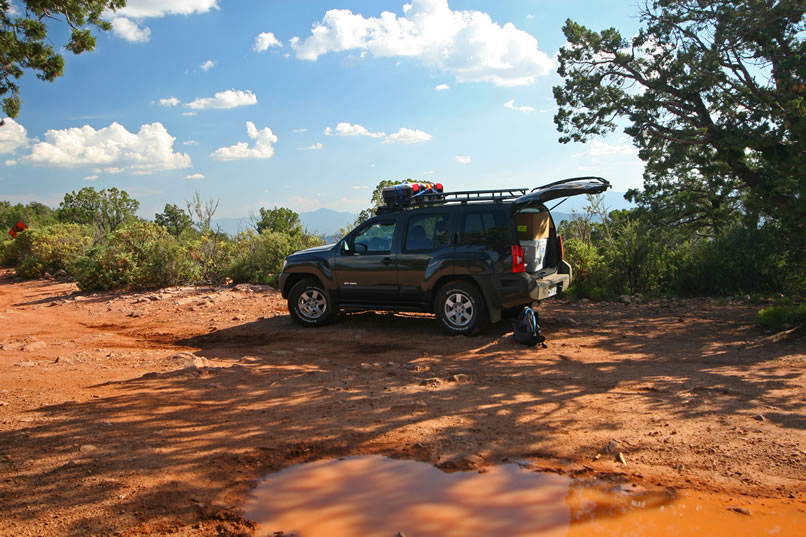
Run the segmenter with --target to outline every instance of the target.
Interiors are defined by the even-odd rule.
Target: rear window
[[[431,251],[449,246],[448,217],[446,214],[429,214],[427,215],[411,216],[407,227],[404,251]]]
[[[486,210],[478,210],[462,214],[458,244],[464,246],[478,246],[499,247],[510,243],[510,223],[504,211]]]

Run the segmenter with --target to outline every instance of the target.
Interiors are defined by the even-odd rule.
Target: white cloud
[[[440,84],[434,87],[435,91],[445,91],[450,89],[450,86],[447,84]]]
[[[375,138],[382,138],[386,135],[382,132],[372,132],[360,125],[356,124],[351,124],[347,122],[342,122],[337,124],[335,130],[328,127],[325,129],[324,134],[328,136],[334,135],[337,136],[365,136]]]
[[[1,120],[5,123],[0,127],[0,154],[14,153],[18,149],[27,146],[29,142],[26,129],[21,124],[10,118],[5,118]]]
[[[162,106],[169,107],[173,107],[178,106],[181,102],[178,98],[174,97],[169,97],[171,98],[163,98],[158,101],[158,103]]]
[[[218,9],[218,0],[128,0],[126,6],[115,13],[133,18],[158,18],[167,15],[188,15],[200,13],[205,13],[213,9]]]
[[[83,179],[87,181],[94,181],[98,179],[100,177],[97,175],[88,175],[90,176],[85,176]]]
[[[149,27],[142,28],[134,21],[125,17],[116,17],[111,20],[113,33],[124,40],[137,43],[144,43],[149,41],[151,32]]]
[[[432,139],[432,135],[420,130],[414,130],[406,128],[401,128],[398,132],[388,135],[383,142],[386,144],[412,144],[430,141]]]
[[[193,101],[183,106],[196,110],[209,109],[229,109],[241,106],[253,105],[257,103],[257,98],[251,90],[244,91],[232,89],[216,93],[214,97],[206,98],[197,98]]]
[[[511,100],[504,103],[504,107],[509,109],[514,110],[525,113],[535,112],[537,110],[533,107],[529,106],[516,106],[514,103],[514,99]]]
[[[122,173],[126,170],[125,169],[120,167],[105,167],[107,168],[93,170],[93,172],[97,174],[102,172],[108,174],[118,174]]]
[[[183,145],[189,146],[193,146],[198,145],[199,142],[195,140],[190,139],[183,142]]]
[[[301,150],[320,150],[323,148],[323,144],[318,142],[309,146],[298,148]]]
[[[186,179],[193,180],[203,179],[206,177],[202,174],[200,173],[196,173],[194,174],[190,174],[185,177]]]
[[[433,170],[425,170],[424,172],[423,170],[423,175],[432,175],[436,172]]]
[[[295,36],[290,43],[296,54],[297,59],[314,61],[323,54],[359,49],[368,51],[377,57],[413,57],[421,59],[426,66],[454,74],[458,82],[490,82],[499,86],[512,86],[530,84],[539,76],[549,74],[554,64],[550,57],[538,49],[538,41],[530,34],[517,28],[511,23],[506,23],[503,27],[492,21],[488,14],[478,11],[454,11],[449,8],[447,0],[414,0],[403,6],[404,16],[400,17],[391,12],[384,12],[378,17],[365,17],[344,9],[327,10],[321,22],[314,23],[310,36],[303,40]]]
[[[40,166],[66,167],[93,166],[105,167],[104,171],[111,174],[115,170],[124,170],[134,173],[176,169],[190,167],[191,159],[187,154],[174,152],[173,145],[175,138],[171,136],[161,123],[143,124],[137,133],[132,133],[115,121],[107,127],[97,130],[87,125],[80,128],[73,128],[61,130],[50,130],[45,133],[45,142],[36,143],[33,147],[30,155],[23,157],[24,161]]]
[[[11,160],[6,160],[5,163],[6,166],[16,166],[18,161],[14,160],[9,159]]]
[[[598,140],[593,140],[588,147],[588,152],[589,156],[594,157],[624,156],[633,155],[637,155],[638,151],[635,147],[625,141],[617,144],[611,144]]]
[[[335,128],[327,127],[324,131],[325,136],[341,136],[348,137],[363,136],[373,138],[383,138],[382,144],[410,144],[424,142],[431,140],[432,136],[424,131],[406,128],[402,128],[397,132],[387,136],[383,131],[374,132],[370,131],[364,126],[347,122],[339,122]]]
[[[303,133],[307,132],[308,129],[306,128],[300,128],[298,129],[293,129],[292,133]]]
[[[255,42],[252,49],[256,52],[263,52],[267,50],[271,47],[283,47],[282,43],[277,39],[273,33],[269,32],[263,32],[256,37]]]
[[[278,141],[277,136],[272,133],[271,129],[267,127],[259,131],[252,122],[246,122],[248,136],[255,141],[254,147],[250,148],[246,142],[240,142],[232,146],[219,148],[209,156],[217,160],[235,160],[253,158],[262,159],[271,158],[275,152],[272,144]]]
[[[104,17],[112,21],[114,34],[129,41],[138,42],[145,42],[149,41],[151,30],[147,27],[141,29],[137,22],[149,18],[159,18],[169,15],[186,15],[206,13],[212,9],[218,9],[218,0],[129,0],[125,7],[114,12],[106,11]]]
[[[202,63],[200,67],[203,71],[207,72],[208,71],[216,65],[216,61],[208,60],[203,63]]]
[[[456,156],[455,159],[457,163],[464,164],[469,164],[472,162],[472,158],[469,156]]]

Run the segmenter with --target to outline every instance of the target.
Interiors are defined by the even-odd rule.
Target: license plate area
[[[549,288],[548,292],[547,297],[551,297],[557,295],[560,287],[558,284],[557,286],[553,286]]]

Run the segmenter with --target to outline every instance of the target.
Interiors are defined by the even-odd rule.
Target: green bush
[[[693,240],[681,263],[680,271],[673,285],[676,294],[691,296],[698,295],[729,296],[750,293],[769,293],[782,292],[788,294],[803,292],[806,267],[802,259],[798,260],[793,254],[793,250],[782,243],[782,236],[773,224],[754,229],[737,225],[727,229],[714,238],[700,238]]]
[[[774,305],[759,311],[757,315],[757,324],[765,329],[778,331],[786,329],[786,325],[795,325],[806,322],[806,304],[783,304],[779,305]]]
[[[567,294],[570,298],[588,298],[594,300],[599,300],[605,297],[605,291],[603,287],[605,280],[606,268],[602,263],[602,258],[594,245],[587,242],[580,238],[572,237],[564,241],[565,258],[572,267],[573,273],[573,283]]]
[[[611,237],[602,244],[602,256],[606,267],[607,287],[608,293],[612,295],[643,293],[655,293],[659,291],[663,282],[668,279],[667,270],[669,266],[667,262],[668,253],[663,236],[657,232],[650,231],[644,223],[638,220],[627,219],[614,225]]]
[[[574,280],[581,282],[592,277],[596,276],[598,267],[601,262],[601,257],[594,246],[578,238],[571,238],[563,241],[566,261],[573,267]]]
[[[13,267],[17,265],[18,261],[18,253],[19,253],[15,239],[10,239],[0,243],[0,266],[7,267]]]
[[[197,279],[196,265],[193,261],[187,248],[183,246],[161,226],[150,222],[139,221],[130,224],[106,236],[101,243],[76,260],[72,267],[72,271],[80,288],[87,291],[127,288],[133,289],[154,288],[193,282]]]
[[[86,252],[92,241],[90,227],[75,224],[56,224],[37,229],[29,229],[19,234],[9,247],[4,246],[3,253],[4,262],[14,263],[17,275],[26,278],[35,278],[42,277],[47,273],[54,273],[59,270],[70,272],[70,267],[74,261]]]
[[[200,236],[189,241],[187,246],[195,266],[194,271],[199,281],[216,285],[221,284],[228,278],[233,259],[236,244],[227,239],[226,235],[205,230]]]
[[[283,261],[286,256],[295,251],[321,245],[323,242],[321,238],[303,233],[294,235],[266,230],[259,234],[252,231],[242,232],[236,239],[233,255],[233,260],[230,271],[230,276],[235,283],[249,282],[275,285],[282,268]]]

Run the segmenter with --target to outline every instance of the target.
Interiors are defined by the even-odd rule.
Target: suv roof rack
[[[429,196],[420,198],[412,197],[407,205],[383,205],[378,208],[376,214],[382,214],[420,207],[448,204],[465,204],[475,202],[493,202],[500,203],[506,200],[513,200],[542,189],[547,189],[574,182],[588,180],[597,181],[609,186],[609,182],[598,176],[581,176],[560,180],[530,189],[526,188],[515,188],[491,190],[475,190],[448,192],[442,192]]]
[[[486,190],[457,191],[455,192],[446,192],[420,199],[412,198],[409,204],[405,205],[386,205],[378,207],[377,214],[381,214],[419,207],[438,205],[442,205],[447,203],[454,204],[465,204],[469,202],[478,202],[489,201],[501,203],[505,200],[516,199],[524,195],[528,192],[528,188],[514,188],[510,189]]]
[[[443,202],[463,203],[479,201],[490,201],[499,202],[510,199],[515,199],[524,195],[528,192],[526,188],[515,188],[511,189],[483,190],[447,192],[443,194]],[[439,200],[434,201],[439,203]]]

